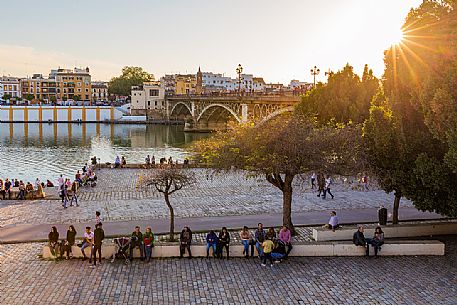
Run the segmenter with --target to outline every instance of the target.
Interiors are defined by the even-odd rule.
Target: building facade
[[[32,103],[36,103],[40,102],[49,103],[57,101],[56,92],[57,84],[55,79],[47,79],[42,76],[42,74],[34,74],[31,78],[21,79],[21,83],[22,97],[28,100]]]
[[[4,92],[4,88],[2,83],[0,81],[0,99],[3,99]]]
[[[187,74],[189,75],[176,75],[176,85],[175,94],[180,94],[178,95],[185,94],[194,94],[196,93],[196,89],[197,81],[196,75],[192,74]]]
[[[3,86],[3,96],[6,95],[10,96],[13,99],[17,99],[22,97],[21,92],[21,86],[20,79],[15,77],[2,76],[4,77],[0,78],[0,82]]]
[[[95,102],[104,102],[108,101],[109,97],[108,92],[108,86],[106,82],[93,82],[91,83],[92,97],[92,101]]]
[[[64,101],[69,100],[82,101],[92,103],[91,76],[89,72],[89,68],[81,69],[77,68],[71,69],[62,69],[60,68],[55,70],[51,70],[49,78],[55,79],[57,84],[56,93],[58,101]]]
[[[165,88],[161,86],[160,82],[146,82],[139,86],[133,86],[131,92],[131,105],[130,109],[131,115],[145,115],[149,116],[150,113],[155,112],[161,112],[166,111],[165,94]]]

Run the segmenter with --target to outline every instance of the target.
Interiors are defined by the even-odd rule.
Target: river
[[[157,161],[160,157],[170,157],[181,162],[188,153],[186,149],[193,141],[209,136],[208,134],[194,133],[185,133],[182,126],[115,124],[104,124],[30,123],[26,124],[20,123],[0,123],[0,178],[13,178],[33,182],[38,177],[41,181],[48,179],[55,181],[60,174],[73,178],[75,173],[79,169],[94,156],[100,159],[101,163],[109,162],[113,163],[116,155],[125,156],[127,163],[143,163],[147,155],[154,155]]]

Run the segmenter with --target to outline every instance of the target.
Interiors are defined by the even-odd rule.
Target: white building
[[[131,106],[130,111],[131,115],[145,115],[151,110],[160,110],[158,111],[166,110],[165,97],[165,89],[160,84],[160,82],[146,82],[141,86],[133,86],[131,92]]]
[[[306,90],[310,89],[313,85],[313,84],[305,82],[301,82],[298,80],[291,80],[288,87],[292,90],[298,90],[296,89]]]
[[[108,101],[108,96],[109,98],[108,91],[108,84],[105,82],[92,82],[91,84],[92,96],[92,100],[95,102],[103,102]]]
[[[0,82],[3,86],[3,95],[8,95],[12,97],[13,98],[20,98],[21,96],[21,89],[20,82],[19,78],[3,76],[4,77],[0,78]]]

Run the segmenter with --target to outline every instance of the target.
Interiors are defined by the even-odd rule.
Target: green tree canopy
[[[343,69],[335,73],[330,73],[327,84],[319,84],[316,89],[307,92],[296,109],[297,113],[303,114],[310,117],[316,117],[317,121],[321,123],[325,123],[331,121],[346,123],[351,121],[357,123],[363,122],[369,115],[369,111],[370,103],[373,97],[379,89],[379,80],[373,75],[373,71],[366,65],[361,79],[353,70],[353,67],[347,64]]]
[[[110,94],[125,96],[129,96],[131,93],[131,86],[138,86],[143,84],[143,82],[153,81],[155,77],[142,69],[144,68],[131,66],[127,66],[122,69],[122,74],[119,76],[111,79],[108,85],[108,90]]]

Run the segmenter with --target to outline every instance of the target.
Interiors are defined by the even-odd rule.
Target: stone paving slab
[[[82,188],[79,199],[80,207],[71,207],[64,210],[57,200],[13,201],[0,201],[0,226],[25,223],[76,223],[92,221],[96,210],[101,212],[105,221],[120,221],[158,219],[164,219],[168,217],[168,210],[160,194],[151,187],[147,188],[138,188],[140,176],[145,174],[145,170],[135,169],[103,169],[98,172],[98,185],[93,188]],[[239,173],[219,174],[212,177],[207,170],[194,169],[198,182],[195,186],[177,192],[170,197],[177,218],[249,215],[276,213],[282,213],[282,193],[262,178],[248,178],[243,174]],[[353,183],[347,181],[342,178],[337,178],[333,190],[336,199],[321,199],[314,190],[311,190],[309,184],[298,179],[295,184],[292,209],[294,213],[337,209],[342,210],[376,208],[383,204],[390,209],[393,201],[393,195],[379,190],[374,186],[373,190],[367,191],[353,190]],[[402,200],[401,207],[411,207],[412,203],[407,200]]]
[[[130,266],[118,261],[112,264],[106,261],[92,270],[89,264],[80,260],[60,261],[46,261],[37,257],[44,244],[0,245],[0,304],[160,304],[363,304],[452,305],[457,304],[457,236],[445,237],[447,253],[445,257],[383,257],[375,260],[362,257],[330,258],[293,258],[273,266],[262,267],[257,259],[233,259],[229,260],[207,259],[174,259],[154,260],[148,263],[135,260]]]

